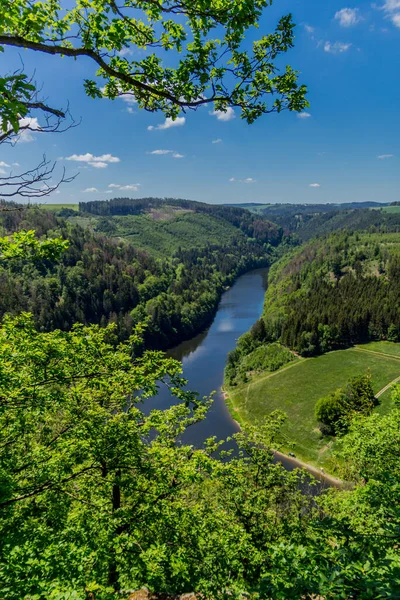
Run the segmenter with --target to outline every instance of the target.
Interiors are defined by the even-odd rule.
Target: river
[[[247,331],[261,317],[268,276],[268,268],[260,268],[247,273],[239,277],[229,290],[223,293],[216,315],[210,327],[202,333],[168,351],[167,355],[183,362],[183,375],[189,382],[189,389],[197,391],[202,396],[209,396],[211,392],[215,392],[213,404],[205,420],[189,428],[182,437],[185,443],[200,446],[207,437],[215,436],[219,439],[224,439],[238,431],[240,427],[232,418],[226,405],[221,388],[224,376],[224,370],[228,353],[234,349],[238,338]],[[151,408],[162,409],[171,404],[171,396],[166,388],[160,388],[159,394],[151,400]],[[290,471],[300,465],[296,460],[280,455],[277,459]],[[314,472],[324,484],[330,485],[320,473]]]

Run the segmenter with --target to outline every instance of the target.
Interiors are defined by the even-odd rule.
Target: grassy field
[[[357,345],[356,347],[363,350],[367,350],[371,352],[376,352],[393,356],[400,358],[400,343],[396,343],[384,341],[379,341],[377,342],[371,342],[367,344],[363,345]]]
[[[387,206],[382,208],[383,211],[391,214],[400,213],[400,206],[394,205],[396,206]]]
[[[52,204],[50,203],[48,204],[44,202],[39,204],[40,207],[46,210],[53,211],[58,211],[64,208],[66,208],[77,211],[79,210],[79,205],[76,203],[68,203]]]
[[[351,377],[366,373],[369,368],[372,375],[374,389],[376,393],[400,375],[400,344],[392,344],[383,341],[345,350],[331,352],[315,358],[303,359],[274,373],[258,377],[254,380],[237,388],[227,389],[228,400],[233,416],[240,422],[247,422],[256,425],[273,410],[282,410],[289,416],[284,428],[284,433],[287,440],[286,449],[290,449],[290,443],[294,444],[292,449],[298,458],[317,466],[326,466],[332,447],[332,441],[321,436],[314,414],[314,407],[317,400],[347,383]],[[382,405],[378,410],[383,413],[390,409],[390,390],[381,397]]]

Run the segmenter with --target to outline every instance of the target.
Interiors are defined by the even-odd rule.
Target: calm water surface
[[[169,351],[168,355],[181,361],[183,365],[183,375],[189,382],[188,388],[197,392],[202,396],[207,396],[215,390],[213,405],[204,421],[188,429],[184,437],[184,441],[199,446],[206,438],[215,435],[221,440],[238,431],[238,426],[231,417],[224,400],[221,390],[228,353],[234,349],[238,338],[250,329],[261,315],[267,282],[268,268],[261,268],[240,276],[230,289],[223,294],[214,321],[208,330],[183,343]],[[166,389],[160,389],[160,393],[151,402],[153,408],[164,408],[171,404],[171,397]]]

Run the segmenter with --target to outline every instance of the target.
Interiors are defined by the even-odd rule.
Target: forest
[[[400,314],[398,304],[398,293],[400,282],[400,252],[398,234],[356,233],[337,233],[325,238],[313,241],[287,255],[271,269],[270,284],[266,297],[264,312],[266,337],[280,342],[305,356],[309,356],[358,343],[382,339],[400,341]]]
[[[84,202],[79,203],[79,211],[83,214],[87,213],[102,216],[115,216],[138,215],[170,207],[207,215],[223,220],[244,233],[247,237],[252,238],[261,243],[279,244],[282,238],[282,230],[266,218],[251,214],[248,210],[241,208],[210,204],[181,199],[165,198],[144,198],[140,199],[122,198],[116,198],[111,200]]]
[[[273,246],[266,242],[272,231],[279,241],[280,230],[264,219],[255,219],[246,211],[242,211],[235,227],[222,219],[200,214],[202,229],[197,221],[192,225],[193,214],[189,213],[189,221],[179,217],[180,230],[173,230],[174,244],[164,247],[163,258],[135,248],[129,240],[113,239],[103,234],[79,226],[42,209],[33,208],[0,213],[0,219],[4,234],[23,229],[36,230],[38,235],[58,236],[69,240],[69,247],[57,266],[50,262],[26,264],[24,260],[0,264],[0,314],[17,314],[21,311],[32,312],[39,331],[50,331],[56,328],[68,331],[76,322],[106,325],[114,322],[119,340],[129,338],[136,323],[146,322],[145,343],[148,348],[168,348],[202,330],[212,319],[222,292],[240,274],[252,268],[268,265],[274,254]],[[245,232],[251,222],[259,223],[260,241],[247,237],[241,228],[243,220]],[[157,227],[159,221],[147,221],[147,248],[150,241],[159,234]],[[197,231],[197,235],[193,235],[193,226]]]
[[[356,231],[385,232],[400,232],[400,212],[395,203],[389,204],[374,202],[354,202],[341,204],[293,204],[249,205],[249,210],[253,213],[271,220],[282,228],[286,235],[292,234],[301,242],[307,241],[315,237],[328,235],[333,232],[345,230],[349,232]]]
[[[394,233],[360,233],[356,232],[337,233],[315,239],[299,247],[289,248],[283,257],[273,263],[269,271],[269,278],[262,317],[249,332],[239,339],[236,349],[229,354],[225,374],[229,386],[247,382],[248,373],[272,372],[293,361],[296,353],[304,357],[312,357],[334,350],[348,348],[354,345],[380,340],[400,342],[400,310],[398,300],[400,285],[400,244],[398,235]],[[363,209],[359,209],[360,218],[363,223]]]

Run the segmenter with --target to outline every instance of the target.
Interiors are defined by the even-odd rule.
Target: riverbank
[[[248,264],[238,271],[227,275],[215,290],[216,295],[213,303],[209,310],[201,321],[187,330],[178,332],[174,338],[160,342],[159,340],[154,344],[148,347],[149,350],[160,350],[167,353],[174,352],[176,348],[187,342],[189,343],[193,340],[207,332],[215,319],[221,302],[222,296],[231,290],[237,281],[245,275],[260,271],[264,273],[266,279],[269,268],[274,261],[273,255],[268,255],[261,259]]]
[[[341,489],[350,485],[338,478],[328,473],[323,469],[309,463],[303,461],[296,457],[292,457],[280,451],[275,450],[274,453],[276,459],[284,465],[286,469],[293,470],[297,468],[304,469],[321,482],[326,483],[331,487],[335,487]],[[227,390],[223,388],[222,393],[232,419],[236,424],[239,429],[245,428],[246,423],[241,416],[235,407],[231,399]]]

